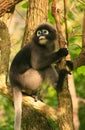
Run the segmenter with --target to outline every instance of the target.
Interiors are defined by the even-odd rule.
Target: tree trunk
[[[28,7],[27,16],[26,20],[27,19],[26,23],[26,27],[23,40],[22,47],[24,43],[25,45],[31,38],[33,33],[37,26],[43,22],[46,22],[48,17],[48,0],[29,0],[28,6],[29,5]]]
[[[11,44],[9,35],[8,30],[8,29],[5,24],[4,22],[0,21],[0,47],[1,53],[0,58],[1,56],[0,65],[0,75],[2,73],[7,74],[8,70],[9,62],[10,50],[10,46]]]
[[[72,102],[70,93],[68,87],[68,77],[66,76],[64,80],[63,86],[62,88],[62,92],[58,91],[57,90],[58,96],[58,106],[59,108],[63,108],[65,110],[65,114],[63,114],[59,120],[58,127],[59,125],[60,130],[74,130],[73,121],[73,113]],[[62,30],[60,19],[60,10],[57,5],[58,3],[58,1],[57,0],[53,0],[52,7],[52,13],[55,19],[56,23],[56,27],[58,31],[59,39],[58,38],[59,42],[59,47],[61,48],[65,47],[65,39],[63,35]],[[59,69],[66,69],[66,61],[64,57],[61,61],[61,63],[59,65]]]
[[[22,126],[23,130],[53,130],[52,125],[51,127],[49,120],[48,122],[47,118],[42,114],[38,112],[40,111],[34,110],[34,108],[32,109],[30,105],[29,109],[26,105],[23,105],[23,114],[22,118],[23,116],[22,121]]]
[[[68,87],[68,81],[67,76],[64,81],[63,88],[62,92],[58,92],[58,104],[59,106],[58,107],[62,108],[62,106],[65,111],[65,113],[59,120],[59,125],[58,123],[60,130],[74,130],[73,122],[73,118],[72,103],[71,98]]]

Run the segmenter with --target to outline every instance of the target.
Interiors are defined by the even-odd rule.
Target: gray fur
[[[56,68],[52,67],[52,64],[61,59],[62,57],[67,55],[68,53],[67,49],[63,48],[55,52],[55,43],[57,34],[55,29],[51,26],[47,24],[42,24],[36,29],[32,39],[27,45],[20,50],[13,60],[10,69],[10,78],[11,86],[13,87],[14,95],[15,116],[15,121],[14,130],[20,130],[21,123],[22,105],[22,91],[28,95],[30,95],[34,94],[35,91],[38,91],[44,81],[47,81],[50,85],[51,83],[56,90],[58,83],[59,75],[55,69]],[[40,30],[41,31],[37,33],[38,30]],[[48,31],[45,31],[46,30]]]

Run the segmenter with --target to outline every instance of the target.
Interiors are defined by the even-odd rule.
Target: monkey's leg
[[[23,74],[21,75],[19,75],[19,80],[22,85],[24,90],[26,89],[26,92],[28,88],[28,92],[30,90],[34,90],[34,91],[39,88],[42,83],[42,78],[40,73],[36,70],[31,68],[32,69],[30,69]]]
[[[42,84],[43,80],[43,78],[40,72],[32,68],[31,68],[24,73],[25,74],[19,75],[19,80],[23,87],[22,86],[22,90],[23,94],[31,96],[35,99],[36,102],[38,100],[39,96],[38,97],[39,93],[38,92]]]
[[[62,89],[65,77],[67,74],[72,74],[70,72],[65,69],[61,69],[63,70],[60,70],[59,75],[58,84],[56,89],[59,91],[62,91]]]
[[[14,130],[20,130],[21,126],[21,122],[22,108],[22,94],[21,90],[17,87],[14,86],[13,91],[14,97],[14,101],[15,115],[14,128]]]
[[[48,67],[50,68],[46,68],[44,71],[45,75],[45,80],[55,88],[56,88],[58,80],[58,76],[59,77],[57,72],[54,67]]]
[[[66,64],[70,70],[70,71],[73,70],[73,62],[69,60],[66,60]]]
[[[69,74],[71,75],[71,72],[69,71],[73,70],[73,62],[72,61],[68,61],[67,59],[66,64],[68,68],[67,70],[67,68],[65,69],[60,70],[59,75],[58,84],[57,89],[60,91],[62,91],[62,88],[64,81],[66,75]]]

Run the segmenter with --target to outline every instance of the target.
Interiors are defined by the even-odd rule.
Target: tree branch
[[[65,31],[67,44],[67,46],[69,42],[68,41],[68,36],[67,23],[67,5],[66,0],[62,0],[64,1],[64,14],[65,26]]]
[[[73,118],[72,114],[73,116],[72,105],[71,96],[68,89],[68,82],[67,75],[64,80],[63,87],[62,85],[62,89],[61,93],[60,91],[57,91],[58,95],[58,102],[59,106],[57,107],[63,108],[65,109],[65,113],[61,119],[59,121],[59,125],[58,123],[60,130],[72,130],[74,129],[73,122]],[[65,41],[62,31],[62,29],[60,19],[60,9],[58,7],[58,0],[53,0],[52,7],[52,13],[56,22],[56,27],[58,31],[59,40],[59,44],[60,48],[63,47],[65,47],[66,42]],[[59,65],[61,67],[59,67],[60,69],[65,68],[65,58],[63,58],[63,59]],[[57,3],[57,8],[56,6]],[[64,5],[65,7],[65,4]]]
[[[58,109],[54,109],[54,108],[47,105],[39,100],[36,102],[35,102],[33,98],[29,96],[27,96],[25,97],[24,95],[23,99],[23,103],[26,107],[27,105],[27,109],[29,107],[33,109],[38,110],[36,111],[40,113],[44,115],[42,116],[46,116],[46,117],[51,119],[57,123],[58,119],[59,121],[60,116],[64,115],[65,111],[66,110],[62,108]]]
[[[65,40],[63,36],[61,24],[60,17],[60,7],[59,9],[57,0],[53,0],[52,5],[52,14],[55,19],[56,23],[56,27],[58,32],[58,39],[60,48],[63,48],[65,45]]]
[[[4,15],[6,12],[10,12],[13,7],[15,7],[16,4],[22,1],[23,0],[0,0],[0,16]]]
[[[81,52],[78,57],[73,60],[74,65],[74,69],[75,69],[83,65],[85,65],[85,9],[84,12],[83,22],[82,29],[82,48]]]
[[[29,108],[32,109],[33,109],[37,111],[37,113],[41,113],[44,117],[49,118],[56,122],[57,124],[57,122],[61,116],[63,116],[65,112],[65,109],[61,108],[57,109],[53,109],[55,108],[49,106],[42,102],[38,100],[39,101],[35,102],[34,98],[33,98],[29,96],[23,96],[23,107],[25,105],[26,108],[29,114]],[[11,99],[12,100],[13,100],[13,96],[12,92],[11,87],[7,87],[5,83],[6,76],[3,74],[1,74],[0,77],[0,93],[5,96]]]

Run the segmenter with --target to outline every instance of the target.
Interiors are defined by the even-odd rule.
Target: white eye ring
[[[49,31],[45,29],[44,29],[41,31],[45,34],[49,34]]]
[[[37,32],[37,36],[40,36],[41,35],[41,31],[39,29]]]

